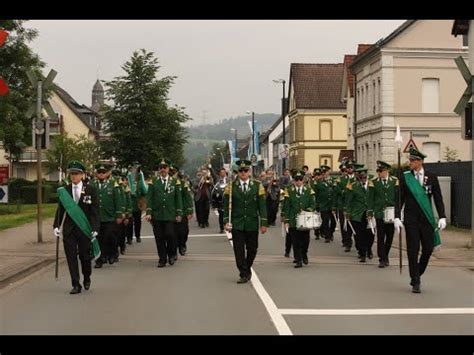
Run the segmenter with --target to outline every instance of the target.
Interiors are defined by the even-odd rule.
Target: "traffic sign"
[[[8,185],[2,185],[4,186],[0,186],[0,203],[8,203]]]
[[[403,151],[403,153],[408,153],[411,148],[417,149],[418,151],[418,149],[415,143],[411,137],[410,139]]]

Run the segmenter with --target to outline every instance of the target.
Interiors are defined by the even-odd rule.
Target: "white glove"
[[[58,228],[54,228],[54,236],[59,238],[60,236],[60,229]]]
[[[446,227],[446,218],[441,218],[440,220],[439,218],[438,226],[439,230],[444,230]]]
[[[92,233],[92,237],[95,238],[98,234],[98,232],[94,231]]]
[[[401,229],[403,229],[403,224],[399,218],[395,218],[394,223],[394,227],[397,233],[400,233]]]
[[[212,164],[209,164],[208,167],[211,168],[212,168]]]

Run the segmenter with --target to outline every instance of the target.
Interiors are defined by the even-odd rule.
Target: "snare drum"
[[[316,213],[312,216],[314,216],[314,229],[319,229],[322,224],[322,219],[320,213]]]
[[[395,207],[391,206],[393,207],[386,207],[384,210],[384,223],[394,223],[395,215]]]
[[[314,216],[314,212],[301,211],[297,216],[296,221],[296,226],[297,230],[303,231],[307,231],[315,228],[314,225],[315,220]]]

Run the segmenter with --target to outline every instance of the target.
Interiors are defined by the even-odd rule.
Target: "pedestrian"
[[[412,290],[413,293],[421,293],[421,277],[427,268],[430,257],[435,246],[440,244],[439,231],[446,228],[446,219],[443,199],[437,175],[425,169],[423,165],[426,155],[416,149],[412,148],[409,151],[410,170],[405,172],[401,176],[400,187],[399,191],[401,204],[396,203],[394,227],[398,234],[403,226],[400,218],[403,205],[404,207],[404,221],[406,233],[406,246],[408,258]],[[439,218],[438,224],[435,220],[431,203],[433,197]],[[418,256],[421,244],[421,256],[418,261]]]
[[[310,212],[315,212],[315,194],[309,185],[304,185],[304,180],[305,174],[304,170],[299,170],[293,176],[293,180],[295,181],[295,185],[285,189],[283,206],[285,218],[285,227],[289,229],[289,231],[293,245],[295,268],[301,268],[303,263],[306,265],[308,264],[308,258],[307,254],[309,245],[310,234],[310,230],[297,230],[297,220],[298,214],[305,211]]]
[[[83,278],[83,285],[86,290],[90,289],[91,281],[92,266],[91,268],[92,257],[100,257],[100,251],[98,243],[96,239],[100,227],[99,204],[97,192],[92,184],[85,185],[83,181],[85,171],[85,167],[81,162],[73,160],[68,165],[68,172],[71,183],[58,189],[59,202],[56,212],[53,226],[55,236],[59,239],[61,226],[63,230],[63,244],[73,288],[69,294],[76,294],[81,292],[82,287],[80,283],[79,269],[77,257],[79,256]]]
[[[251,179],[250,174],[251,162],[247,160],[240,160],[236,162],[238,169],[238,176],[234,182],[230,182],[226,187],[224,194],[224,217],[225,229],[232,232],[233,248],[237,266],[240,277],[237,283],[241,284],[250,281],[252,275],[251,268],[257,253],[258,243],[259,227],[262,234],[266,233],[268,225],[265,198],[265,191],[262,185],[259,181]],[[229,212],[229,201],[231,193],[231,212]],[[231,213],[231,225],[229,222],[229,213]]]
[[[154,236],[159,258],[157,267],[161,268],[166,266],[167,261],[172,266],[175,262],[177,257],[176,252],[177,248],[176,243],[176,237],[175,222],[181,222],[183,216],[182,197],[182,190],[180,180],[174,178],[169,174],[171,163],[168,159],[162,158],[158,167],[159,173],[159,177],[153,177],[151,182],[148,187],[147,196],[147,211],[146,220],[152,223]]]

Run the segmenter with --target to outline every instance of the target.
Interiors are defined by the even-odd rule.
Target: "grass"
[[[11,204],[9,205],[0,205],[0,231],[10,228],[17,227],[30,222],[36,221],[37,217],[37,204],[31,204],[15,205]],[[54,217],[57,205],[55,202],[50,204],[43,204],[42,214],[44,219]]]

